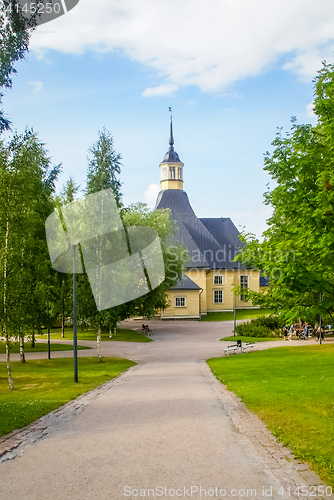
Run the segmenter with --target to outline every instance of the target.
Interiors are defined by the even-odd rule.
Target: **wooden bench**
[[[237,345],[229,345],[231,346],[227,346],[227,348],[223,349],[223,352],[228,356],[230,352],[238,353],[238,349],[239,349]]]
[[[253,342],[245,343],[242,344],[242,350],[246,350],[244,351],[248,352],[248,350],[254,349],[255,345],[256,345],[256,341]]]

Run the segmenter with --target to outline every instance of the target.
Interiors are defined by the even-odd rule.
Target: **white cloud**
[[[46,32],[38,37],[38,29],[32,40],[31,49],[37,51],[53,49],[68,53],[82,53],[87,50],[101,53],[118,50],[133,60],[154,69],[160,80],[155,87],[144,90],[144,96],[161,95],[186,85],[196,85],[203,91],[218,91],[240,79],[256,75],[272,66],[280,57],[285,56],[284,68],[310,80],[320,66],[322,59],[333,60],[334,36],[334,2],[326,0],[281,0],[277,2],[266,0],[186,0],[122,0],[82,0],[71,12],[53,21],[49,26],[54,32]]]
[[[163,84],[156,87],[149,88],[145,89],[142,93],[143,97],[148,97],[165,95],[169,95],[177,90],[178,88],[176,85],[172,84]]]
[[[42,90],[43,86],[43,82],[41,81],[30,81],[27,83],[33,86],[33,92],[36,93],[40,92]]]
[[[151,205],[155,203],[157,196],[160,190],[160,186],[157,184],[151,183],[148,188],[145,192],[144,195],[144,201]]]
[[[313,110],[314,106],[314,103],[313,102],[311,103],[306,106],[307,114],[308,117],[314,117],[316,116]]]

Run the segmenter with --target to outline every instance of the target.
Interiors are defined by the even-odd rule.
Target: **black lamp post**
[[[233,294],[234,298],[234,337],[236,334],[236,294],[234,290]],[[235,278],[235,270],[233,270],[233,283],[235,287],[235,281],[234,276]]]
[[[51,353],[50,340],[50,328],[49,311],[49,304],[48,302],[47,311],[47,329],[48,347],[48,358],[50,361],[51,357]]]
[[[77,349],[77,328],[76,305],[76,248],[78,245],[80,240],[77,239],[72,241],[73,255],[73,344],[74,366],[74,381],[78,383],[78,370]]]
[[[322,343],[322,321],[321,314],[320,312],[319,328],[319,339],[321,345]],[[320,292],[320,305],[322,300],[322,295]]]

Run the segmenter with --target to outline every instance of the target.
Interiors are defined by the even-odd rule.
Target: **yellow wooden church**
[[[171,218],[176,221],[177,230],[174,238],[185,245],[189,254],[189,261],[181,279],[174,288],[169,291],[168,297],[170,305],[166,310],[161,312],[161,319],[198,319],[209,312],[231,311],[235,309],[253,308],[252,302],[246,302],[244,294],[235,296],[232,290],[235,285],[239,285],[244,289],[250,288],[255,291],[260,291],[260,276],[258,271],[242,268],[240,262],[232,262],[241,247],[238,231],[230,218],[197,218],[190,204],[187,194],[183,189],[184,179],[184,166],[174,148],[173,127],[171,119],[170,128],[169,148],[160,164],[161,178],[161,189],[157,198],[155,209],[169,208],[171,212]],[[267,284],[261,278],[262,284]]]

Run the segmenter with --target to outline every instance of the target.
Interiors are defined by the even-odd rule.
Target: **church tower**
[[[184,164],[180,160],[178,155],[174,149],[174,143],[172,121],[171,117],[170,128],[169,149],[165,155],[163,160],[160,164],[161,176],[161,191],[173,189],[183,190],[183,168]]]

